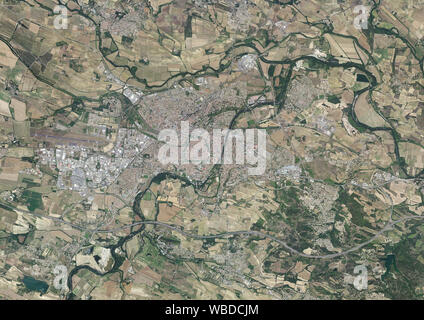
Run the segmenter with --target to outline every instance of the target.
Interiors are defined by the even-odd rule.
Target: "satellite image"
[[[424,0],[0,0],[0,300],[386,300],[424,300]],[[202,312],[170,305],[166,313]],[[254,306],[243,313],[255,312]]]

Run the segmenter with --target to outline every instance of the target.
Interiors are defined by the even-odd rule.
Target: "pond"
[[[24,276],[23,280],[22,281],[26,288],[31,291],[37,291],[43,294],[46,293],[49,286],[46,282],[38,280],[35,279],[29,276]]]

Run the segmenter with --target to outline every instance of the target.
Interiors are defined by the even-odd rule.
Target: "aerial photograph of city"
[[[105,300],[162,301],[161,316],[176,315],[198,318],[203,314],[235,314],[241,319],[262,315],[260,301],[424,300],[424,0],[0,0],[0,300]],[[195,307],[196,301],[209,301],[210,309]]]

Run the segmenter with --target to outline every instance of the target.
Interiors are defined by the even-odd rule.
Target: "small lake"
[[[43,294],[47,292],[49,286],[46,282],[38,280],[35,279],[29,276],[24,276],[23,280],[22,281],[26,288],[31,291],[35,291],[39,292]]]

